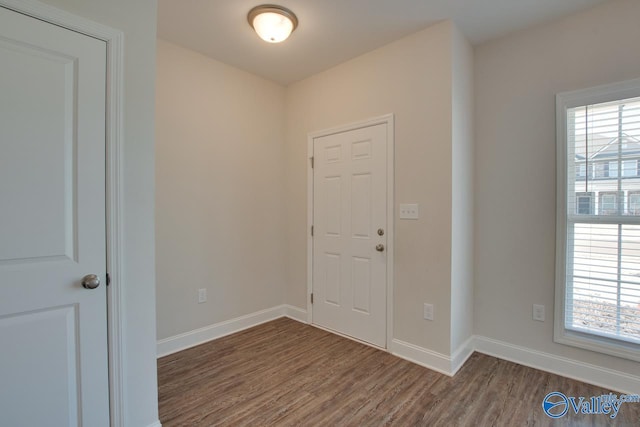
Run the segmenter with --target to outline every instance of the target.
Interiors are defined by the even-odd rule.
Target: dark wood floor
[[[640,403],[624,403],[614,421],[603,415],[574,415],[572,411],[559,420],[548,419],[541,406],[544,396],[551,391],[559,391],[568,396],[598,396],[609,393],[603,389],[477,353],[472,356],[454,378],[434,372],[381,351],[294,321],[284,318],[159,359],[158,366],[160,418],[163,426],[255,426],[278,425],[321,426],[536,426],[540,425],[581,426],[619,425],[640,426]]]

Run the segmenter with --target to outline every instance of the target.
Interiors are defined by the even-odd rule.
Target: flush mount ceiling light
[[[289,36],[296,28],[298,24],[298,20],[295,14],[291,11],[283,7],[275,5],[261,5],[253,8],[248,14],[248,22],[256,32],[260,38],[270,43],[278,43],[286,40]]]

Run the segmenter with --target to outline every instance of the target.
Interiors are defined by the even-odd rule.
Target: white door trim
[[[387,205],[388,237],[386,250],[387,254],[387,291],[386,348],[390,351],[393,338],[393,323],[394,267],[394,247],[395,225],[394,208],[395,204],[394,193],[394,149],[395,145],[394,136],[394,114],[389,114],[382,116],[320,131],[308,133],[307,164],[307,286],[307,320],[308,324],[313,324],[313,306],[310,299],[313,287],[313,239],[311,235],[311,227],[313,226],[314,196],[313,168],[311,162],[314,151],[314,138],[332,135],[338,133],[355,130],[380,124],[386,124],[387,132]]]
[[[122,293],[123,288],[122,239],[123,198],[122,175],[123,124],[124,80],[124,36],[123,32],[75,15],[36,0],[0,0],[0,6],[105,41],[107,46],[106,129],[106,185],[107,271],[111,280],[107,290],[109,370],[110,422],[113,427],[124,426],[124,381],[125,377],[124,366],[124,325]]]

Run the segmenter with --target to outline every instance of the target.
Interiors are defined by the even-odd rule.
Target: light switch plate
[[[417,204],[400,204],[400,219],[418,219],[419,217],[419,205]]]

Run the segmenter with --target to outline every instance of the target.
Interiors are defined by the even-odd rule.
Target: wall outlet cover
[[[203,303],[207,301],[207,290],[204,288],[198,290],[198,303]]]
[[[424,306],[424,311],[423,316],[425,320],[434,320],[434,308],[433,304],[429,304],[425,303]]]

